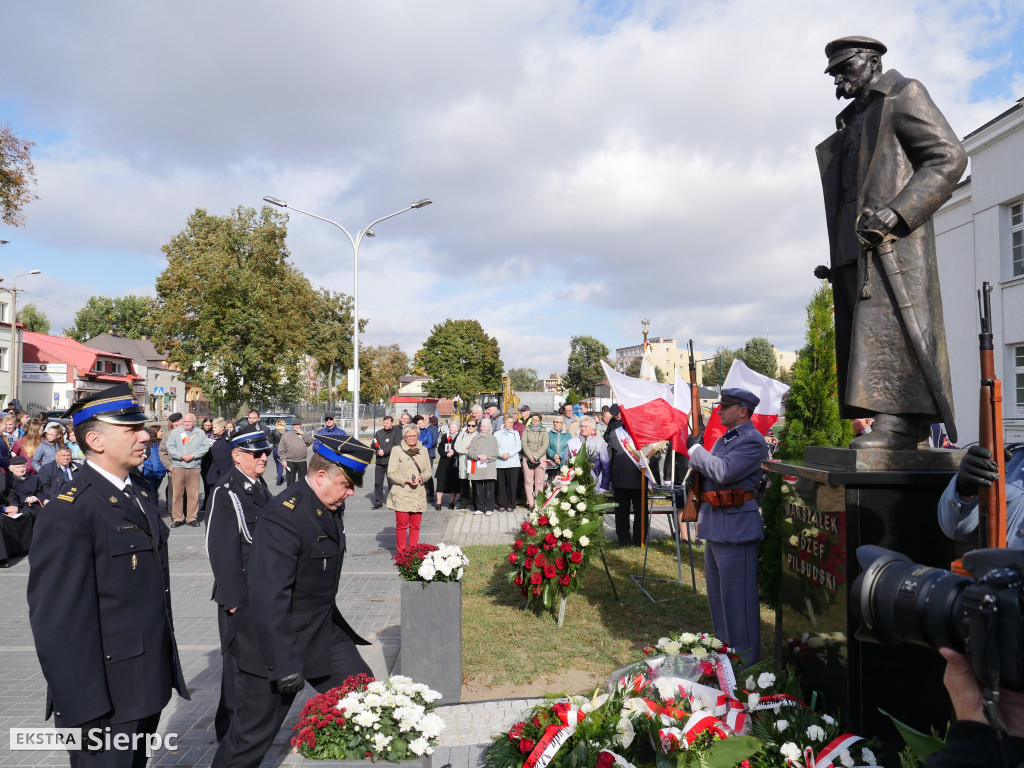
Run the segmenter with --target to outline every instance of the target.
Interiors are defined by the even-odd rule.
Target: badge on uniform
[[[109,498],[109,502],[112,504],[116,504],[118,500],[117,499],[116,497],[112,496]]]
[[[252,484],[248,482],[245,482],[243,486],[244,491],[248,491],[252,488]]]
[[[317,508],[316,513],[318,517],[322,516],[322,510],[318,509]]]
[[[136,570],[138,563],[138,557],[136,554],[132,554],[131,559],[131,567],[133,571]]]

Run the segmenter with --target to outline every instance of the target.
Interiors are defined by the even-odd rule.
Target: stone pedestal
[[[846,639],[845,663],[832,665],[817,684],[827,706],[846,709],[855,732],[894,744],[902,742],[888,718],[878,712],[880,708],[926,733],[931,724],[942,728],[952,715],[942,681],[944,662],[936,651],[909,644],[886,646],[857,640],[854,636],[858,626],[849,608],[849,589],[860,571],[855,552],[860,545],[873,544],[905,554],[915,562],[948,569],[955,555],[954,544],[943,535],[937,524],[937,501],[955,471],[961,452],[952,451],[871,452],[831,448],[807,448],[803,465],[769,462],[764,465],[783,489],[781,616],[783,638],[799,637],[803,634],[842,633]]]
[[[399,669],[401,674],[442,693],[441,704],[455,704],[461,701],[462,665],[462,633],[461,582],[444,582],[436,583],[403,581],[401,583],[401,619]]]

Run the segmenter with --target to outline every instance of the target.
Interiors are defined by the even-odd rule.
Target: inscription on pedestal
[[[782,596],[784,637],[799,637],[803,634],[847,633],[846,599],[846,518],[843,486],[830,486],[801,478],[784,484],[783,553]]]

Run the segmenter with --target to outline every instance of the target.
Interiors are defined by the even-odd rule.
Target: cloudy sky
[[[822,0],[592,0],[380,0],[350,1],[178,0],[172,1],[5,2],[0,115],[23,138],[34,140],[39,199],[26,209],[27,226],[1,229],[0,276],[43,269],[18,283],[60,331],[89,296],[149,293],[166,263],[160,250],[198,206],[218,215],[273,195],[356,230],[425,196],[435,204],[382,223],[360,251],[360,316],[370,319],[365,343],[399,343],[411,356],[438,321],[474,317],[500,342],[505,366],[564,372],[570,336],[589,333],[613,348],[638,343],[641,317],[650,317],[652,334],[694,340],[699,350],[766,334],[780,349],[803,344],[804,307],[815,287],[812,267],[828,259],[814,147],[833,130],[838,104],[825,68],[824,43],[847,34],[873,35],[890,46],[884,64],[923,81],[960,136],[966,134],[1024,97],[1024,22],[1019,2],[992,0],[833,3]],[[323,222],[292,213],[288,240],[293,261],[317,285],[352,293],[352,249],[341,233]]]

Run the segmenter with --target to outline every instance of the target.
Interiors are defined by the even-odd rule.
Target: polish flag
[[[690,383],[681,378],[676,372],[673,390],[673,405],[675,409],[687,414],[689,419],[692,402],[691,389]],[[686,441],[690,433],[690,425],[688,421],[673,439],[672,444],[672,449],[688,457],[688,451],[686,445]]]
[[[686,412],[673,406],[674,398],[672,385],[648,381],[620,374],[602,361],[601,363],[622,413],[623,424],[632,437],[636,446],[640,447],[666,440],[673,440],[683,431],[684,436],[688,417],[688,402]]]
[[[765,434],[778,420],[784,394],[789,391],[789,386],[754,371],[738,359],[734,359],[722,388],[741,388],[751,392],[761,399],[751,419],[758,432]],[[727,430],[722,424],[719,416],[720,406],[716,404],[704,432],[703,446],[710,451],[714,444]]]

